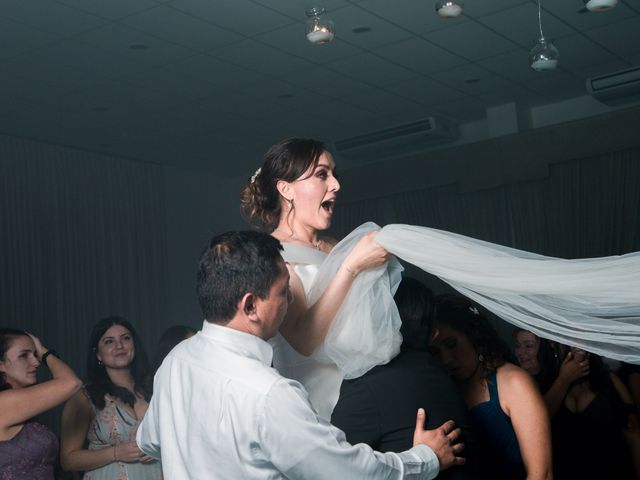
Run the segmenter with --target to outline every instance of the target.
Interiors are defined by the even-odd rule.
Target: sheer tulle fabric
[[[640,252],[619,256],[573,260],[547,257],[502,246],[431,228],[406,225],[389,225],[381,228],[376,241],[397,257],[439,277],[460,292],[512,324],[532,331],[542,337],[578,347],[603,356],[631,363],[640,363]],[[380,284],[386,278],[373,275],[358,275],[353,287],[359,292],[376,291],[357,307],[372,312],[373,319],[384,321],[382,312],[392,310],[377,296],[383,289]],[[353,329],[338,321],[330,330],[325,347],[328,355],[334,355],[332,345],[339,334],[341,344],[360,343],[363,336],[367,342],[375,343],[378,326],[356,325]],[[344,242],[351,246],[368,231],[377,228],[374,223],[367,223],[355,230]],[[348,246],[340,241],[326,262],[340,262]],[[360,372],[367,368],[354,358],[345,372]],[[382,347],[395,342],[395,334],[378,341]]]
[[[640,363],[640,253],[592,259],[569,260],[547,257],[502,246],[431,228],[406,225],[389,225],[380,229],[376,241],[397,257],[437,276],[463,294],[510,323],[532,331],[542,337],[579,347],[603,356],[631,363]],[[393,299],[403,267],[393,257],[385,266],[365,271],[358,275],[331,326],[324,343],[312,356],[314,360],[326,364],[334,363],[338,368],[334,380],[358,377],[376,365],[386,363],[398,353],[401,341],[399,315]],[[373,223],[366,223],[355,230],[335,247],[322,262],[307,292],[309,304],[313,304],[322,293],[352,248],[364,234],[380,228]],[[335,402],[331,398],[323,410],[332,411]],[[309,380],[315,378],[315,373],[301,380],[306,387]],[[298,378],[294,370],[287,371],[292,378]]]
[[[401,279],[402,265],[393,257],[388,263],[380,267],[363,271],[357,276],[330,327],[323,346],[316,351],[313,356],[321,361],[329,359],[336,364],[346,378],[357,378],[376,365],[386,363],[399,353],[402,338],[399,332],[401,323],[398,311],[393,298]],[[315,303],[343,263],[345,258],[361,237],[371,231],[380,228],[372,223],[366,223],[355,230],[333,248],[320,267],[314,282],[307,295],[309,304]]]

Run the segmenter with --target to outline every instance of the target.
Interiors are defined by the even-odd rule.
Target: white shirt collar
[[[218,343],[223,343],[230,350],[235,351],[243,355],[257,360],[269,367],[271,366],[273,357],[273,349],[271,345],[257,336],[227,327],[211,323],[205,320],[201,331],[202,335],[213,340]]]

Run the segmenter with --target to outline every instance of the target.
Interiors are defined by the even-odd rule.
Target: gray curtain
[[[373,220],[380,224],[403,223],[433,227],[508,246],[550,256],[574,258],[616,255],[640,250],[640,148],[551,164],[548,177],[489,189],[473,191],[460,191],[456,183],[422,190],[400,193],[387,197],[340,204],[332,231],[340,238],[364,221]]]
[[[90,329],[100,318],[116,314],[128,318],[147,342],[147,349],[157,337],[157,325],[164,315],[166,253],[165,216],[162,171],[157,165],[128,161],[70,149],[0,136],[0,325],[25,329],[40,337],[47,347],[56,349],[79,374],[83,376]]]

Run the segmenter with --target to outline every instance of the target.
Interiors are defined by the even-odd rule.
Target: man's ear
[[[252,323],[261,323],[261,321],[257,311],[257,303],[258,297],[253,293],[249,292],[244,295],[240,301],[240,307],[245,317]]]
[[[285,200],[289,201],[293,199],[293,195],[291,191],[291,183],[283,180],[278,180],[276,184],[276,188],[279,193]]]

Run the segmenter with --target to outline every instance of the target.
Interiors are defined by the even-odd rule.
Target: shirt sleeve
[[[147,455],[159,461],[161,457],[159,425],[157,415],[157,399],[158,395],[152,396],[151,401],[142,421],[139,425],[136,434],[136,442],[139,448]]]
[[[362,479],[433,479],[439,472],[439,462],[434,452],[428,446],[420,445],[402,453],[382,453],[374,451],[366,444],[351,445],[346,440],[344,433],[317,415],[309,403],[307,393],[299,383],[288,379],[281,379],[274,384],[265,398],[262,418],[259,423],[259,435],[261,448],[270,462],[288,478],[311,479],[332,479],[339,478]]]

